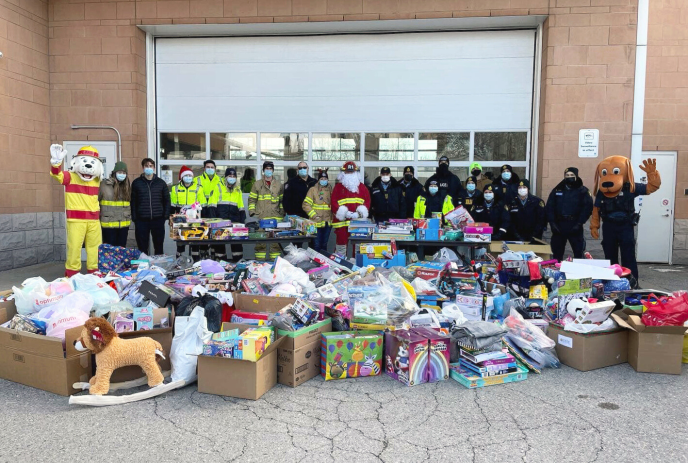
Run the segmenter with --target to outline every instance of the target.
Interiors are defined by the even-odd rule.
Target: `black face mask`
[[[575,184],[577,179],[574,177],[568,177],[564,179],[567,185],[571,186]]]
[[[477,176],[481,174],[481,170],[475,169],[476,170],[472,170],[471,173],[472,175],[477,177]]]
[[[449,171],[449,166],[446,164],[440,164],[438,168],[438,173],[442,175],[446,175]]]
[[[413,175],[411,174],[406,174],[405,173],[404,178],[407,181],[411,181],[413,179]]]

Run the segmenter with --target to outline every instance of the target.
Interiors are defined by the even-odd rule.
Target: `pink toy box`
[[[493,228],[489,226],[489,223],[484,223],[478,222],[476,223],[469,223],[464,226],[463,229],[464,234],[493,234]]]
[[[393,378],[408,386],[413,386],[427,382],[426,376],[428,357],[428,339],[406,330],[398,330],[393,332],[389,332],[385,334],[385,362],[387,374]]]
[[[426,380],[430,383],[442,381],[448,379],[450,375],[450,337],[433,329],[425,327],[416,327],[411,329],[412,332],[427,339],[429,343],[428,357],[426,376]]]

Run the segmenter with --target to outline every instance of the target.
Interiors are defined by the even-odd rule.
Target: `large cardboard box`
[[[623,310],[613,313],[612,316],[619,325],[629,330],[628,353],[628,363],[638,372],[673,374],[681,374],[683,341],[686,328],[682,326],[647,326],[642,323],[640,315],[631,309],[625,307]]]
[[[546,334],[556,343],[555,349],[560,362],[581,371],[587,371],[619,364],[626,363],[628,358],[628,331],[623,329],[614,330],[609,332],[584,334],[566,331],[560,325],[550,324]]]
[[[319,337],[317,340],[295,349],[278,349],[277,381],[281,384],[292,387],[296,387],[319,375],[320,371],[321,343]],[[288,338],[283,338],[285,345]]]
[[[268,347],[261,358],[255,362],[244,360],[207,356],[198,356],[198,391],[202,393],[227,396],[252,400],[258,399],[277,384],[277,350],[283,344],[285,337],[277,340]]]
[[[552,253],[551,246],[544,241],[536,239],[533,240],[538,244],[532,244],[528,243],[522,244],[507,244],[508,248],[513,251],[518,251],[525,252],[532,251],[544,260],[552,260]],[[504,241],[494,241],[489,244],[489,252],[495,254],[499,254],[503,252]]]
[[[91,377],[91,352],[79,352],[73,346],[74,341],[80,337],[82,326],[66,330],[66,354],[63,349],[62,340],[57,338],[16,331],[5,328],[0,328],[0,378],[19,383],[57,394],[67,396],[81,391],[72,387],[75,382],[88,382]],[[0,303],[0,324],[7,322],[16,314],[16,308],[13,301]]]
[[[295,332],[288,332],[277,329],[276,338],[285,340],[278,352],[278,383],[288,386],[296,387],[320,374],[321,334],[332,330],[332,323],[330,317],[315,324]]]

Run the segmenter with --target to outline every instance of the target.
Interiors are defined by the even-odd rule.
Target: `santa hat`
[[[182,167],[179,173],[179,180],[181,181],[183,176],[187,173],[187,172],[193,176],[193,172],[190,168],[186,166],[182,166]]]

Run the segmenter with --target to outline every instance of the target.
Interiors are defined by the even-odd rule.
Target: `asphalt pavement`
[[[0,443],[0,462],[32,461],[65,462],[86,459],[104,462],[147,461],[332,462],[423,462],[427,461],[476,462],[679,462],[688,461],[688,365],[680,376],[636,373],[628,364],[582,373],[567,367],[530,375],[526,381],[471,390],[452,380],[408,388],[386,376],[324,382],[319,376],[294,389],[278,385],[256,402],[198,393],[194,384],[149,401],[106,408],[71,407],[66,398],[0,379],[0,428],[4,436]],[[685,268],[642,265],[641,285],[647,289],[688,289],[688,272]],[[22,281],[33,269],[0,273],[0,289]]]

